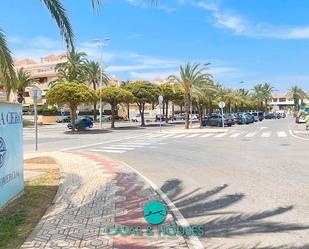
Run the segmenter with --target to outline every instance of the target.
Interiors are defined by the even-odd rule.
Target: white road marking
[[[219,138],[223,137],[227,135],[226,133],[221,133],[215,136],[213,137]]]
[[[173,138],[177,138],[186,136],[188,134],[181,134],[176,136]]]
[[[92,147],[105,144],[109,144],[115,142],[121,142],[125,140],[132,139],[130,140],[137,138],[143,137],[145,135],[140,135],[136,136],[129,137],[118,139],[107,141],[96,143],[84,145],[79,146],[69,147],[59,150],[61,151],[65,151],[70,150],[81,149],[85,148]]]
[[[202,135],[200,134],[193,134],[188,136],[187,137],[187,138],[191,138],[196,137]]]
[[[88,151],[95,152],[102,152],[115,153],[119,154],[124,153],[127,151],[116,150],[112,150],[98,149],[92,149]]]
[[[134,148],[136,148],[145,147],[141,145],[127,144],[122,144],[124,143],[117,145],[113,145],[116,146],[121,146],[119,147],[124,146]]]
[[[168,206],[170,210],[174,215],[176,219],[176,224],[177,222],[179,226],[185,227],[189,227],[189,223],[188,222],[183,216],[179,210],[175,205],[163,191],[155,184],[149,179],[141,173],[126,163],[122,162],[119,162],[128,168],[135,172],[145,180],[161,197]],[[199,249],[203,249],[205,248],[197,236],[192,235],[192,236],[186,238],[189,248]]]
[[[241,133],[235,133],[229,136],[232,138],[235,138],[241,135]]]
[[[204,135],[200,136],[202,137],[209,137],[215,135],[213,134],[206,134]]]
[[[112,146],[109,146],[105,147],[100,147],[100,149],[115,150],[133,150],[136,148],[124,147]]]
[[[245,137],[254,137],[255,136],[257,132],[250,132],[252,133],[248,133]]]
[[[137,142],[129,142],[125,144],[129,146],[130,145],[140,145],[145,146],[146,145],[150,145],[151,143]]]
[[[169,135],[165,135],[160,138],[165,138],[173,136],[175,134],[167,134]]]
[[[266,138],[271,136],[271,132],[263,132],[261,136],[261,137]]]
[[[287,136],[286,132],[282,131],[278,131],[280,132],[277,132],[278,137],[287,137]]]

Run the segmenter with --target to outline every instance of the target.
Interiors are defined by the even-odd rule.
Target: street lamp
[[[100,85],[99,87],[101,91],[102,87],[103,73],[103,57],[102,50],[100,49],[100,82],[99,81]],[[108,45],[106,43],[112,39],[108,38],[103,38],[101,39],[94,39],[93,42],[96,43],[99,48],[102,48],[104,45]],[[100,105],[99,109],[100,117],[100,129],[102,129],[102,98],[100,94]]]

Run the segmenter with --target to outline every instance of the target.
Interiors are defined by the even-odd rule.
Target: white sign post
[[[221,110],[222,120],[222,126],[224,129],[224,117],[223,110],[225,106],[225,103],[222,101],[218,103],[220,104],[218,105]]]
[[[161,127],[162,123],[161,125],[162,121],[162,117],[161,110],[163,102],[163,96],[160,95],[158,98],[160,111],[160,133],[162,128]]]
[[[38,151],[38,135],[37,116],[37,102],[39,98],[41,98],[42,95],[42,91],[40,89],[35,86],[31,88],[29,94],[32,99],[33,99],[34,103],[34,114],[35,132],[35,151]]]

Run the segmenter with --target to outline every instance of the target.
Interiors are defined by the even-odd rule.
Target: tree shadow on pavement
[[[189,193],[183,193],[183,189],[182,182],[178,179],[172,179],[165,182],[161,188],[161,189],[173,202],[185,218],[190,218],[209,217],[216,214],[216,218],[201,221],[200,223],[204,223],[206,232],[205,237],[210,238],[216,238],[220,237],[225,238],[236,236],[244,236],[250,234],[275,233],[309,229],[309,225],[304,225],[289,223],[277,222],[269,219],[273,218],[274,216],[281,215],[290,211],[293,209],[293,205],[282,207],[276,207],[271,209],[253,213],[237,212],[230,212],[226,209],[244,199],[245,195],[244,193],[237,193],[224,195],[223,191],[227,189],[229,185],[225,184],[214,188],[207,191],[201,192],[199,188],[194,190]],[[269,249],[272,247],[266,247]]]

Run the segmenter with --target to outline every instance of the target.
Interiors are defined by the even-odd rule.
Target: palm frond
[[[0,81],[2,81],[6,91],[6,95],[8,99],[11,92],[15,87],[15,72],[13,62],[13,60],[11,56],[11,52],[7,45],[6,37],[2,30],[0,28]]]
[[[68,50],[74,50],[74,35],[71,24],[68,17],[67,11],[63,5],[60,0],[42,0],[43,2],[46,6],[53,18],[56,22],[60,30],[61,35],[63,36],[66,42]]]

